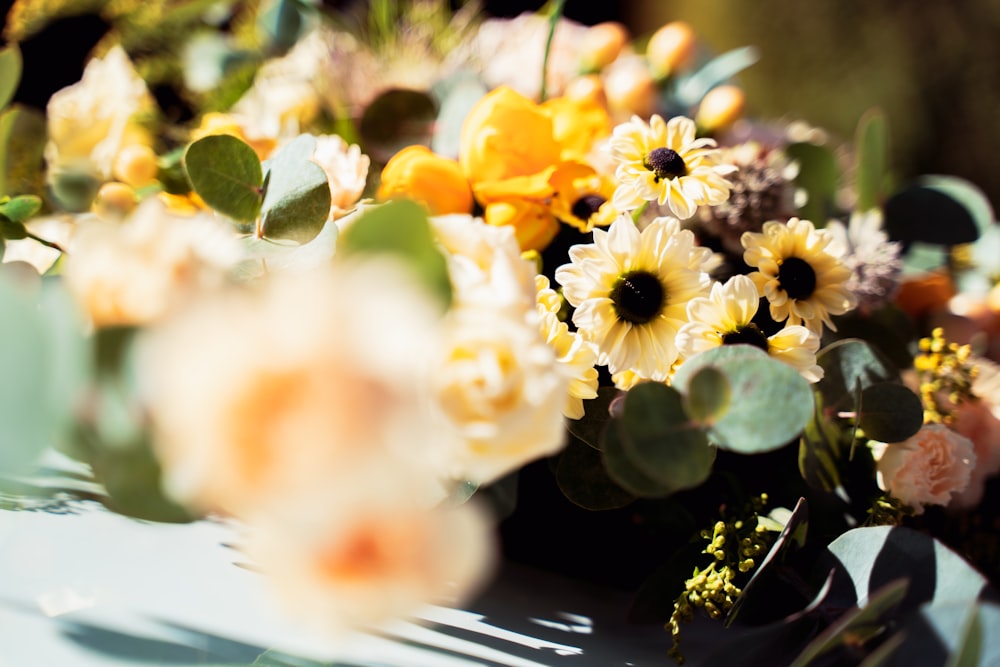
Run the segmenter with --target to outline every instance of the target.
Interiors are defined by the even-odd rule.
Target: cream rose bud
[[[567,391],[567,379],[557,370],[555,354],[542,338],[537,317],[516,316],[510,312],[486,307],[467,306],[452,310],[432,381],[437,408],[447,428],[455,436],[444,454],[445,475],[482,484],[491,482],[533,460],[557,452],[564,445],[564,426],[562,412]]]
[[[140,115],[155,110],[155,102],[144,81],[137,73],[125,51],[119,46],[114,46],[101,58],[94,58],[87,63],[80,81],[53,94],[47,104],[46,113],[49,140],[44,151],[50,173],[57,173],[65,169],[93,172],[104,180],[111,179],[116,158],[123,149],[133,144],[148,145],[152,142],[147,132],[139,125]]]
[[[289,615],[311,629],[335,638],[350,629],[374,629],[388,621],[413,617],[427,604],[460,606],[478,592],[495,571],[497,547],[491,519],[475,500],[458,506],[444,505],[426,507],[415,501],[412,469],[385,464],[365,475],[364,471],[327,487],[327,492],[316,497],[316,502],[294,513],[257,516],[249,523],[246,553],[253,567],[261,571]]]
[[[891,444],[872,442],[872,449],[877,462],[877,480],[880,487],[905,504],[913,508],[916,514],[922,514],[926,505],[948,505],[952,498],[964,492],[969,484],[973,469],[976,465],[976,456],[972,441],[941,424],[926,424],[915,435],[903,442]]]

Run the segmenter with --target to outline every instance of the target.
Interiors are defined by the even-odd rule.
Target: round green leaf
[[[434,122],[437,116],[437,107],[433,98],[428,94],[420,91],[405,89],[390,89],[380,95],[366,107],[361,118],[359,129],[367,151],[376,162],[383,163],[406,146],[417,144],[429,145],[433,134]]]
[[[436,154],[457,159],[459,155],[461,128],[468,114],[478,101],[487,94],[489,89],[475,72],[462,71],[455,74],[434,85],[433,91],[440,103],[430,147]]]
[[[657,382],[645,382],[634,387],[625,394],[619,433],[626,456],[643,475],[673,491],[696,487],[708,478],[717,452],[709,443],[705,432],[688,418],[683,409],[683,400],[678,390]]]
[[[15,223],[22,223],[26,221],[38,212],[42,206],[42,202],[41,198],[35,195],[22,195],[11,198],[5,198],[5,201],[0,201],[0,214],[8,220]]]
[[[581,507],[592,510],[605,510],[623,507],[633,502],[635,498],[609,478],[601,459],[601,453],[583,442],[571,437],[563,450],[558,456],[555,471],[557,485],[568,500]]]
[[[2,429],[0,440],[0,473],[14,475],[28,473],[43,450],[53,444],[54,426],[59,417],[59,412],[55,403],[51,384],[56,377],[49,348],[49,336],[35,304],[8,279],[0,279],[0,342],[0,422]]]
[[[823,399],[823,405],[830,410],[858,410],[854,398],[858,390],[878,382],[899,381],[899,373],[895,366],[881,353],[867,342],[859,339],[841,339],[820,350],[817,355],[817,364],[824,369],[824,377],[815,385]]]
[[[715,421],[725,413],[729,406],[731,398],[730,386],[725,375],[715,367],[707,366],[699,369],[691,378],[687,387],[687,393],[684,397],[685,412],[693,419],[701,423],[706,424]]]
[[[979,188],[967,180],[955,176],[927,175],[918,179],[892,196],[886,203],[884,209],[885,229],[891,238],[905,243],[920,242],[947,246],[974,242],[994,220],[993,212],[988,200]]]
[[[252,147],[237,138],[227,135],[209,135],[189,144],[184,156],[184,166],[191,184],[197,194],[212,208],[238,221],[249,222],[256,220],[261,209],[263,180],[263,174],[260,162]]]
[[[859,420],[859,425],[866,437],[883,442],[892,443],[902,442],[919,431],[923,423],[923,407],[920,399],[912,390],[901,384],[885,382],[868,386],[862,390]]]
[[[267,164],[268,168],[264,198],[261,209],[261,224],[259,237],[290,240],[302,244],[308,243],[319,234],[329,216],[331,204],[331,194],[327,175],[321,167],[312,160],[316,145],[315,137],[305,134],[297,137],[279,151]]]
[[[585,412],[584,416],[577,420],[567,419],[567,428],[571,434],[593,447],[601,449],[600,440],[611,418],[610,407],[612,401],[623,393],[614,387],[599,387],[596,398],[584,401],[583,405]]]
[[[685,360],[677,370],[670,384],[682,393],[688,393],[690,379],[702,369],[711,366],[717,366],[727,361],[748,358],[765,358],[768,353],[755,346],[744,344],[735,344],[716,347],[697,354]]]
[[[767,357],[762,358],[732,360],[721,365],[736,398],[727,411],[710,430],[711,440],[721,447],[744,453],[759,453],[779,448],[799,437],[813,413],[814,404],[812,391],[808,382],[792,367]]]
[[[378,253],[387,252],[397,255],[411,266],[423,283],[448,306],[451,299],[451,285],[446,260],[438,248],[431,229],[426,210],[414,201],[399,199],[369,208],[342,232],[337,244],[337,256],[349,256],[361,253]]]
[[[652,479],[633,463],[625,451],[621,434],[622,424],[620,418],[608,422],[600,440],[600,447],[603,463],[609,477],[626,491],[638,497],[654,498],[669,495],[673,489],[669,486]]]

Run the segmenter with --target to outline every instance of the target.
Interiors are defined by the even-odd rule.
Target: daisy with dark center
[[[667,206],[672,214],[683,220],[692,218],[700,205],[719,205],[729,198],[731,185],[725,176],[736,171],[736,167],[721,163],[721,152],[712,138],[696,138],[695,122],[685,117],[674,117],[668,122],[658,115],[653,115],[648,124],[637,116],[615,128],[610,143],[611,154],[617,164],[616,174],[619,184],[614,194],[613,203],[620,210],[633,210],[650,201]]]
[[[615,188],[615,182],[611,176],[603,176],[589,165],[577,162],[567,162],[558,166],[549,181],[554,191],[551,206],[552,213],[560,220],[585,233],[589,232],[595,227],[608,227],[619,214],[611,201]]]
[[[674,337],[687,320],[686,305],[691,299],[706,295],[711,282],[706,269],[712,259],[711,251],[696,245],[693,232],[680,229],[679,221],[671,217],[655,218],[641,233],[628,214],[622,214],[614,221],[608,230],[593,229],[593,244],[574,245],[569,252],[571,262],[558,268],[554,277],[563,287],[563,295],[574,308],[573,321],[580,333],[598,346],[598,364],[607,366],[611,374],[632,371],[643,377],[667,376],[678,355]]]
[[[758,294],[769,300],[771,317],[777,322],[784,322],[788,325],[803,325],[820,335],[824,324],[832,330],[837,330],[829,316],[845,314],[856,306],[857,298],[847,287],[852,271],[841,259],[842,250],[828,231],[816,229],[811,221],[792,218],[786,224],[776,221],[765,222],[761,233],[745,232],[741,238],[745,263],[756,270],[748,275],[757,288]]]
[[[810,382],[818,382],[823,376],[823,369],[816,364],[816,355],[821,341],[818,334],[801,325],[787,326],[769,337],[752,321],[759,308],[760,297],[753,281],[746,276],[738,275],[723,283],[714,283],[709,296],[692,299],[687,306],[688,323],[682,326],[677,336],[677,347],[681,356],[686,358],[703,351],[724,345],[747,344],[760,348],[776,359],[793,367]]]

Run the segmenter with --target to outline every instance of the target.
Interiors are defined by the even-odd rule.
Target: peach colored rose
[[[952,426],[956,432],[968,438],[973,444],[976,457],[976,464],[973,469],[967,489],[953,498],[952,506],[960,508],[973,508],[978,505],[982,498],[986,481],[990,477],[1000,472],[1000,422],[984,401],[965,401],[956,408],[954,414],[956,421]]]
[[[877,460],[877,480],[880,487],[905,504],[913,508],[916,514],[922,514],[925,505],[948,505],[955,496],[964,492],[969,485],[973,469],[976,465],[976,455],[972,441],[942,424],[926,424],[915,435],[903,442],[891,444],[873,443],[873,452]]]

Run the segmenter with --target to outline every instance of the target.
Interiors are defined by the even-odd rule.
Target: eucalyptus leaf
[[[614,509],[626,506],[634,501],[635,497],[622,488],[609,477],[602,462],[601,453],[588,445],[570,436],[566,446],[558,456],[556,461],[555,476],[558,487],[569,501],[583,508],[596,511]]]
[[[8,220],[15,223],[22,223],[26,221],[38,212],[42,206],[42,202],[41,198],[35,195],[21,195],[11,198],[6,198],[0,201],[0,216],[4,217]]]
[[[725,52],[713,58],[697,70],[678,81],[675,93],[678,102],[682,105],[688,107],[695,107],[711,89],[727,81],[742,71],[756,63],[760,58],[760,51],[755,46],[745,46]]]
[[[814,222],[817,227],[824,227],[826,223],[837,212],[836,197],[841,175],[834,152],[828,146],[807,142],[797,142],[789,145],[784,149],[787,156],[799,164],[799,172],[795,180],[796,185],[807,193],[807,200],[798,212],[800,217]]]
[[[960,177],[943,175],[926,175],[917,179],[896,193],[886,201],[884,209],[884,227],[890,238],[907,244],[920,242],[948,246],[974,242],[995,220],[993,211],[988,199],[976,185]]]
[[[434,85],[432,91],[437,99],[439,108],[430,145],[431,150],[438,155],[459,159],[461,131],[465,118],[478,101],[488,93],[488,88],[476,73],[463,71],[455,74]]]
[[[0,472],[7,475],[29,474],[42,452],[51,445],[57,424],[68,407],[55,404],[51,385],[56,376],[50,349],[51,339],[34,302],[6,277],[0,280],[0,339],[4,343],[0,348],[0,423],[3,429],[0,441]]]
[[[670,384],[683,394],[688,392],[688,384],[691,378],[703,368],[712,366],[719,367],[724,363],[733,360],[740,360],[748,358],[765,358],[768,354],[756,346],[744,344],[735,344],[716,347],[694,355],[684,361],[676,371]]]
[[[183,161],[188,178],[196,193],[211,207],[237,221],[252,222],[257,219],[261,209],[264,179],[261,164],[253,148],[241,140],[229,135],[209,135],[193,142],[186,150]]]
[[[662,483],[649,477],[642,468],[636,465],[626,452],[623,444],[622,427],[621,419],[614,419],[609,422],[603,433],[600,443],[603,465],[610,479],[629,493],[637,497],[655,498],[668,496],[674,489],[670,486]]]
[[[0,51],[0,110],[4,109],[13,97],[20,83],[23,63],[20,50],[16,43],[10,43]]]
[[[820,657],[846,645],[855,648],[877,638],[884,632],[888,622],[888,616],[905,597],[910,584],[907,578],[900,577],[885,584],[874,592],[864,601],[864,605],[846,612],[810,642],[789,667],[806,667],[815,664]]]
[[[384,164],[392,156],[407,146],[417,144],[430,145],[435,120],[438,115],[437,105],[433,97],[427,93],[415,90],[397,88],[384,91],[366,107],[360,121],[359,130],[367,151],[376,162]]]
[[[863,389],[858,424],[868,438],[883,442],[892,443],[902,442],[918,432],[923,424],[923,406],[919,397],[911,390],[902,384],[883,382],[871,385]]]
[[[626,392],[619,432],[625,454],[643,474],[673,492],[698,486],[709,477],[716,454],[715,448],[710,445],[703,429],[692,422],[684,412],[682,396],[673,388],[658,382],[643,382]]]
[[[409,264],[419,278],[447,307],[451,301],[451,285],[446,260],[436,244],[426,211],[420,204],[406,199],[399,199],[368,208],[342,232],[337,244],[337,257],[375,253],[389,253]]]
[[[615,387],[605,386],[598,388],[596,398],[583,401],[584,415],[579,420],[566,419],[568,431],[573,435],[593,447],[600,449],[601,436],[611,418],[610,409],[611,402],[623,393]]]
[[[862,389],[872,384],[880,382],[898,382],[900,378],[899,371],[884,355],[866,341],[852,338],[844,338],[829,345],[817,352],[817,364],[824,369],[824,376],[815,386],[822,397],[824,408],[834,413],[838,411],[857,411],[855,393],[858,386]]]
[[[724,415],[731,402],[731,390],[726,375],[715,367],[706,366],[701,368],[693,375],[688,383],[687,392],[684,396],[684,404],[686,413],[693,419],[703,424],[711,424]]]
[[[261,207],[259,237],[289,240],[302,244],[308,243],[318,235],[329,217],[331,205],[331,194],[327,175],[323,169],[312,160],[316,145],[316,137],[303,133],[281,148],[267,163],[267,175],[264,197]]]
[[[903,264],[902,274],[906,276],[919,275],[939,269],[948,265],[949,261],[949,249],[942,245],[920,242],[913,242],[907,246],[902,256]]]
[[[888,166],[889,140],[886,116],[882,110],[875,108],[864,113],[856,129],[855,142],[857,152],[855,166],[855,187],[857,196],[856,209],[860,211],[866,211],[881,205],[883,197],[883,188]]]
[[[732,360],[719,365],[729,382],[734,399],[727,410],[709,430],[710,440],[722,448],[748,454],[772,451],[798,439],[813,414],[813,393],[808,382],[791,366],[765,356],[761,358]]]
[[[800,474],[809,486],[827,492],[833,492],[841,485],[840,468],[839,463],[841,459],[841,431],[832,417],[823,409],[822,396],[816,394],[816,406],[812,419],[807,423],[800,441],[798,461]]]

